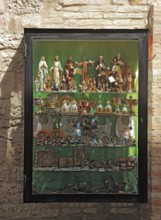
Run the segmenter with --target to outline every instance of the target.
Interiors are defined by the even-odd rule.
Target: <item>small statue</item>
[[[82,82],[83,80],[86,84],[88,80],[88,67],[89,65],[93,65],[94,61],[89,61],[91,60],[87,61],[85,56],[84,56],[82,61],[78,63],[79,62],[75,62],[78,66],[82,67]]]
[[[132,76],[130,73],[127,79],[127,90],[128,92],[132,92],[132,79],[133,81]]]
[[[81,125],[79,121],[76,123],[76,130],[74,132],[75,137],[78,143],[79,142],[80,142],[82,136]]]
[[[128,109],[125,103],[122,108],[122,113],[126,115],[128,114]]]
[[[123,80],[121,72],[119,75],[118,84],[118,92],[123,92]]]
[[[101,101],[99,101],[99,103],[97,107],[97,113],[102,113],[103,111],[103,107],[101,103]]]
[[[74,112],[72,113],[77,112],[78,112],[78,107],[75,100],[74,99],[71,103],[70,108],[70,112]]]
[[[105,112],[108,113],[112,113],[112,105],[111,107],[110,103],[108,99],[107,104],[105,107]]]
[[[101,78],[103,71],[104,73],[105,67],[106,69],[105,64],[103,58],[103,56],[99,56],[98,59],[97,63],[96,64],[97,78],[97,85],[98,87],[98,82],[101,81]]]
[[[67,85],[69,85],[69,89],[71,89],[74,82],[74,63],[72,57],[73,56],[69,56],[68,60],[66,62],[65,67],[66,81]]]
[[[82,82],[82,85],[79,85],[81,89],[81,92],[85,92],[87,88],[85,81],[84,79]]]
[[[51,91],[50,82],[50,77],[48,73],[46,75],[46,82],[45,87],[45,91]]]
[[[120,114],[120,108],[118,104],[115,109],[115,114]]]
[[[66,91],[67,90],[66,81],[64,77],[63,77],[61,85],[60,90]]]
[[[69,112],[69,105],[67,105],[67,101],[65,100],[64,100],[61,107],[61,112]]]
[[[47,72],[48,74],[48,66],[45,60],[45,58],[43,55],[40,59],[39,63],[39,67],[38,72],[39,72],[41,76],[39,77],[42,79],[43,83],[45,83],[46,77]]]
[[[37,93],[39,90],[40,84],[38,78],[36,78],[35,81],[35,89]]]
[[[60,60],[59,56],[56,55],[54,59],[53,65],[50,69],[52,77],[53,83],[54,81],[56,85],[58,88],[58,86],[62,80],[62,71],[63,71]]]

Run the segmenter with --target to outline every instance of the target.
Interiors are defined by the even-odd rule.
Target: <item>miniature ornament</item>
[[[38,78],[36,78],[35,81],[35,89],[37,93],[39,90],[40,83],[39,82]]]
[[[97,113],[102,113],[103,111],[103,107],[101,103],[101,101],[99,101],[99,103],[97,107]]]
[[[61,112],[68,112],[69,110],[69,108],[67,104],[66,100],[64,100],[61,107]]]
[[[94,115],[94,110],[92,106],[90,109],[89,115]]]
[[[107,104],[105,107],[105,112],[108,113],[112,113],[112,107],[108,99]]]
[[[118,104],[115,109],[115,114],[120,114],[120,108]]]
[[[123,104],[122,111],[122,113],[126,115],[127,113],[128,115],[128,109],[126,105],[127,104]]]
[[[83,109],[81,113],[81,115],[88,115],[88,113],[86,109]]]
[[[72,113],[77,112],[78,112],[78,107],[75,100],[71,102],[70,108],[70,112],[74,112]]]
[[[132,79],[133,81],[132,76],[130,73],[127,79],[127,90],[128,92],[132,92]]]

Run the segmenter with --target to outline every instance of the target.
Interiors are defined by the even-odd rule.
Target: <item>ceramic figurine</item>
[[[69,89],[71,89],[74,82],[74,63],[72,57],[73,56],[69,56],[69,57],[65,64],[65,70],[66,78],[65,76],[66,80],[66,84],[69,85]]]
[[[97,92],[101,92],[102,90],[102,85],[100,80],[98,80],[97,91]]]
[[[99,103],[97,107],[97,113],[102,113],[103,111],[103,107],[101,103],[101,101],[99,101]]]
[[[86,84],[88,80],[88,67],[89,65],[93,65],[94,61],[89,61],[91,60],[87,61],[85,56],[84,56],[82,61],[80,62],[75,62],[78,66],[82,67],[82,82],[83,80]]]
[[[44,90],[44,84],[45,84],[43,80],[43,75],[41,75],[40,82],[40,91],[43,92]]]
[[[59,56],[56,55],[54,59],[53,65],[50,69],[52,77],[53,83],[54,81],[57,87],[58,87],[59,83],[60,84],[62,80],[62,71],[63,71],[60,60]]]
[[[94,78],[90,78],[89,81],[90,87],[89,85],[90,89],[89,88],[90,92],[95,92],[96,90],[96,79]]]
[[[67,90],[66,81],[64,77],[64,75],[61,83],[60,90],[66,91]]]
[[[46,74],[48,73],[48,66],[45,60],[45,58],[43,55],[40,59],[39,64],[39,70],[38,71],[40,72],[42,81],[45,82],[46,78]]]
[[[39,90],[40,83],[39,82],[38,78],[36,78],[35,81],[35,89],[37,93]]]
[[[46,75],[46,82],[45,86],[46,84],[45,91],[51,91],[50,82],[50,77],[48,73]]]
[[[78,142],[79,142],[82,136],[81,126],[79,120],[76,124],[76,130],[74,132],[75,137]]]
[[[117,53],[115,57],[114,57],[112,61],[113,67],[114,68],[113,71],[115,72],[119,72],[117,71],[125,65],[125,63],[122,58],[120,53]]]
[[[70,108],[70,112],[78,112],[78,107],[75,100],[74,99],[71,103]]]
[[[69,112],[69,106],[67,104],[66,100],[64,100],[61,107],[61,112]]]
[[[118,84],[118,92],[123,92],[123,80],[121,72],[119,75]]]
[[[130,73],[127,79],[127,90],[128,92],[132,92],[132,79],[133,81],[132,76]]]
[[[115,109],[115,114],[120,114],[120,108],[118,104]]]
[[[108,113],[112,113],[112,107],[108,99],[107,104],[105,107],[105,112]]]
[[[83,109],[81,113],[81,115],[88,115],[88,113],[86,109]]]
[[[81,89],[81,92],[85,92],[87,88],[85,81],[84,79],[82,82],[82,85],[80,85]]]
[[[98,82],[101,81],[101,77],[106,67],[105,66],[104,59],[103,61],[103,56],[99,56],[96,64],[96,68],[97,74],[96,78],[97,80],[96,79],[97,83],[97,88],[98,86]]]
[[[108,92],[109,91],[109,87],[108,82],[106,82],[105,87],[105,92]]]
[[[92,106],[90,109],[89,115],[94,115],[94,110]]]
[[[102,76],[101,75],[101,74],[105,69],[105,64],[103,58],[103,56],[100,56],[99,55],[98,60],[96,64],[96,70],[98,71],[98,75]]]
[[[128,114],[128,109],[126,105],[127,104],[123,104],[122,111],[123,114]]]

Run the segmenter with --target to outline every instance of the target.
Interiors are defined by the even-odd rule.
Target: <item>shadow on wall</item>
[[[0,173],[0,181],[5,185],[14,183],[16,189],[16,184],[22,184],[23,178],[23,147],[24,143],[23,125],[24,109],[23,105],[24,87],[24,40],[21,35],[20,37],[14,36],[11,40],[11,36],[2,36],[3,40],[1,51],[1,72],[5,73],[3,77],[0,82],[0,131],[0,146],[0,166],[1,164]],[[18,200],[17,196],[11,194],[9,195],[8,202],[9,200],[12,204],[12,200]],[[8,191],[4,189],[4,194],[1,200],[1,195],[0,198],[1,202],[3,203],[3,198],[7,200],[7,195]],[[23,201],[21,197],[19,194],[19,200]],[[5,71],[5,66],[7,67]],[[8,185],[8,190],[10,186]],[[3,188],[2,193],[3,195]]]

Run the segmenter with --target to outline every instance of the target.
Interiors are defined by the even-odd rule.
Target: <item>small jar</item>
[[[75,100],[71,103],[70,110],[72,112],[77,112],[78,111],[78,107]]]
[[[61,108],[61,112],[67,112],[68,110],[68,106],[66,101],[64,100],[62,105]]]
[[[101,101],[99,101],[99,103],[97,107],[97,113],[102,113],[103,111],[103,107],[101,103]]]
[[[107,113],[111,113],[112,111],[112,107],[109,101],[108,100],[106,104],[107,104],[105,107],[105,112]]]

